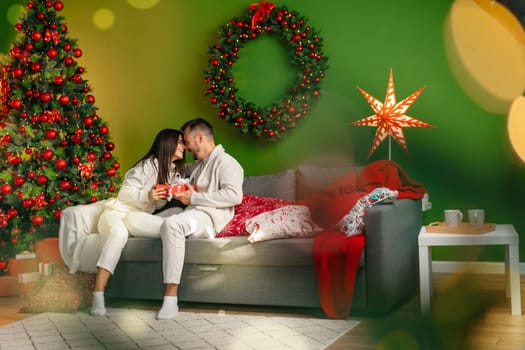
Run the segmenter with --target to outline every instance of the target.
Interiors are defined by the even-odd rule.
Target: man
[[[165,286],[165,292],[162,306],[157,315],[157,319],[171,319],[178,313],[177,294],[183,267],[185,251],[185,240],[187,236],[213,238],[232,219],[234,212],[234,206],[242,202],[243,169],[235,159],[224,151],[223,145],[215,145],[213,129],[210,123],[200,117],[186,122],[181,128],[184,134],[185,150],[191,152],[195,161],[190,176],[190,183],[195,187],[189,186],[187,191],[175,194],[174,198],[188,206],[182,213],[168,217],[161,226],[161,238],[163,245],[163,275]]]

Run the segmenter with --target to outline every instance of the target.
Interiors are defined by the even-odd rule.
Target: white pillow
[[[310,212],[308,207],[301,205],[287,205],[274,210],[265,212],[255,216],[245,221],[246,230],[250,235],[247,240],[252,243],[273,239],[286,238],[298,238],[315,236],[322,228],[313,222],[310,216]]]

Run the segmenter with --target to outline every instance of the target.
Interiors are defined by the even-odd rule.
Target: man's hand
[[[190,205],[191,203],[191,199],[192,193],[196,190],[194,190],[193,186],[187,186],[188,189],[186,191],[182,192],[177,192],[173,194],[173,197],[178,200],[185,205]]]

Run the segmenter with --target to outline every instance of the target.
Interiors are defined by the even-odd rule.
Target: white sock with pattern
[[[104,292],[95,291],[94,293],[93,291],[93,300],[91,308],[91,315],[96,316],[102,316],[106,314],[104,295]]]
[[[170,319],[176,316],[178,312],[178,300],[177,296],[164,296],[162,306],[157,315],[157,319],[160,320]]]

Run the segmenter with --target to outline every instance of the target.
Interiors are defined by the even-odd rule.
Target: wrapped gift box
[[[5,275],[4,276],[0,276],[0,297],[14,296],[18,296],[20,293],[18,278],[13,276]]]
[[[29,300],[33,296],[37,290],[39,286],[40,278],[40,272],[25,272],[18,275],[18,279],[20,291],[20,297],[25,300]]]
[[[36,254],[32,253],[24,253],[22,254],[17,254],[15,258],[10,258],[8,261],[8,268],[10,276],[17,277],[20,273],[33,272],[38,272],[38,268],[37,263]]]
[[[49,237],[51,238],[46,238],[36,243],[36,256],[39,262],[47,263],[51,263],[55,265],[55,267],[59,267],[64,266],[64,262],[60,254],[58,242],[58,237]]]

